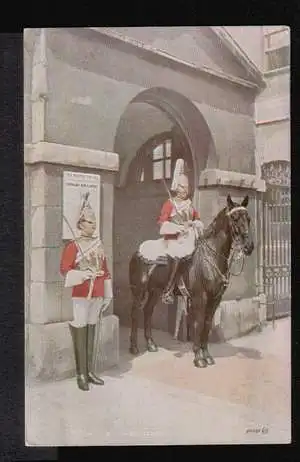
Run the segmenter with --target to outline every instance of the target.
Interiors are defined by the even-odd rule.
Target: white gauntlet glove
[[[204,225],[202,221],[198,220],[194,220],[194,225],[197,231],[199,236],[202,236],[204,232]]]
[[[103,313],[106,311],[110,304],[113,298],[112,284],[112,280],[111,279],[107,279],[105,280],[104,281],[104,295],[101,311]]]
[[[76,286],[82,284],[85,280],[90,279],[94,276],[92,272],[88,270],[84,271],[80,270],[69,270],[67,274],[65,280],[65,287],[71,287]]]

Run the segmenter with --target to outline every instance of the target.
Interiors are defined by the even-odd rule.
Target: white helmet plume
[[[180,158],[181,159],[177,159],[174,170],[172,183],[171,187],[171,191],[176,191],[178,187],[179,184],[181,184],[187,187],[188,187],[188,178],[185,174],[185,164],[184,160]]]

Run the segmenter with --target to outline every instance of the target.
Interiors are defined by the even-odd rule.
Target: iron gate
[[[266,190],[263,200],[263,276],[264,288],[267,299],[267,319],[289,315],[291,310],[291,221],[290,198],[290,164],[286,161],[274,161],[263,165],[262,171],[266,184]]]

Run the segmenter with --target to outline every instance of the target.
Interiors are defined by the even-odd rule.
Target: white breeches
[[[84,298],[79,298],[75,297],[72,298],[73,306],[73,319],[70,324],[75,327],[83,327],[87,325],[87,324],[94,325],[96,324],[103,304],[103,297],[92,298],[90,301]]]

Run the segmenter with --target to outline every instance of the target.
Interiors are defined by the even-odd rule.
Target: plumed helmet
[[[77,223],[77,227],[79,227],[81,221],[85,220],[89,220],[93,221],[96,219],[95,214],[91,206],[89,199],[89,192],[87,192],[83,194]]]
[[[188,177],[185,173],[185,163],[183,159],[177,159],[174,170],[172,183],[171,187],[171,191],[176,191],[179,185],[180,185],[188,189],[189,185]]]

